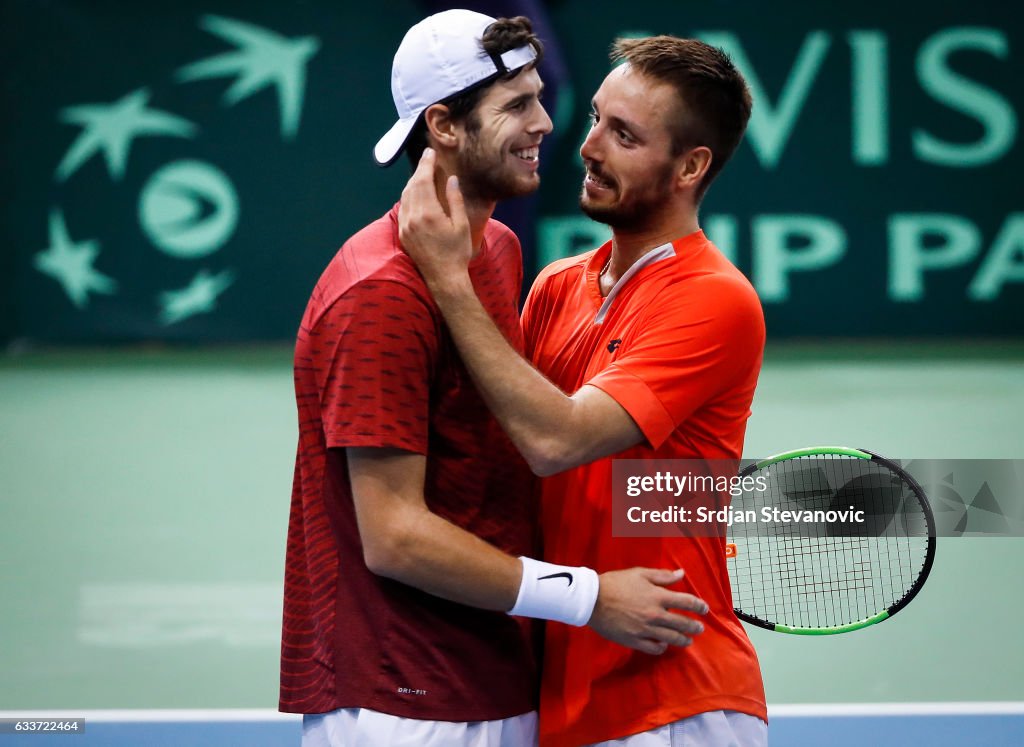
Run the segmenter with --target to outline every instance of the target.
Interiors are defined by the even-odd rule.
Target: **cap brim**
[[[416,115],[398,120],[392,127],[376,144],[373,151],[374,159],[379,166],[386,167],[390,165],[399,157],[408,138],[419,117],[419,112]]]

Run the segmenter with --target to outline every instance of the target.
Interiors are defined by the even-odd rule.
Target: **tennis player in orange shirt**
[[[547,625],[540,716],[540,746],[766,745],[767,715],[761,675],[754,649],[733,612],[723,537],[616,538],[612,536],[611,459],[739,459],[766,338],[762,309],[753,287],[701,232],[697,215],[702,196],[743,138],[752,103],[745,80],[722,51],[698,41],[664,36],[617,41],[612,58],[618,62],[592,99],[592,128],[580,151],[586,169],[579,203],[585,214],[612,227],[613,239],[594,251],[554,263],[539,275],[521,316],[526,349],[522,357],[506,342],[477,298],[466,270],[474,252],[458,180],[438,178],[434,154],[428,150],[402,196],[399,220],[401,243],[420,269],[489,408],[535,472],[544,477],[541,508],[546,562],[604,570],[632,566],[685,569],[680,588],[704,599],[711,608],[693,645],[622,648],[583,627]]]

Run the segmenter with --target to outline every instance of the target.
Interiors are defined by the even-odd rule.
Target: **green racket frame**
[[[888,468],[915,492],[920,501],[927,526],[927,545],[925,559],[918,577],[908,591],[887,609],[870,616],[844,625],[825,627],[796,627],[771,622],[745,612],[739,608],[733,608],[739,618],[753,625],[777,632],[799,635],[831,635],[851,632],[865,628],[883,621],[893,616],[913,600],[923,586],[929,575],[933,564],[936,548],[936,535],[934,515],[924,492],[915,479],[896,463],[871,451],[839,446],[818,446],[798,449],[780,453],[749,465],[740,472],[741,478],[776,463],[802,457],[825,456],[843,456],[874,461]]]

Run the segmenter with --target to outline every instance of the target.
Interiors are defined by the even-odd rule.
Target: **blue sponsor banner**
[[[3,138],[0,339],[57,342],[288,340],[292,337],[309,292],[327,261],[350,234],[385,212],[397,198],[409,172],[403,163],[382,171],[372,164],[371,147],[394,119],[389,86],[391,56],[406,29],[439,3],[391,2],[386,11],[365,4],[208,2],[147,3],[13,0],[3,4]],[[528,250],[527,276],[551,259],[593,248],[608,237],[607,229],[581,216],[575,206],[583,171],[577,150],[586,132],[590,97],[608,70],[607,51],[615,37],[664,33],[700,37],[725,48],[748,77],[756,101],[747,138],[704,202],[701,225],[754,283],[764,304],[771,336],[1019,336],[1024,330],[1024,212],[1020,120],[1024,107],[1024,13],[1017,4],[990,1],[885,3],[632,2],[626,6],[564,1],[507,3],[509,12],[541,12],[553,54],[551,112],[557,131],[544,152],[544,183],[539,198],[505,207]]]
[[[347,236],[391,208],[409,172],[401,167],[385,172],[372,166],[371,147],[393,118],[389,82],[391,51],[420,13],[414,3],[391,3],[386,13],[364,4],[203,2],[147,3],[14,0],[4,4],[2,25],[9,64],[4,66],[5,168],[3,172],[6,305],[3,330],[8,338],[54,342],[286,340],[294,337],[306,300],[320,272]]]

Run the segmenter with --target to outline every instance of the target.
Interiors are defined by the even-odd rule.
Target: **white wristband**
[[[585,625],[590,619],[598,596],[599,584],[598,574],[590,568],[561,566],[521,556],[523,570],[521,584],[515,605],[507,614],[558,621],[575,626]]]

